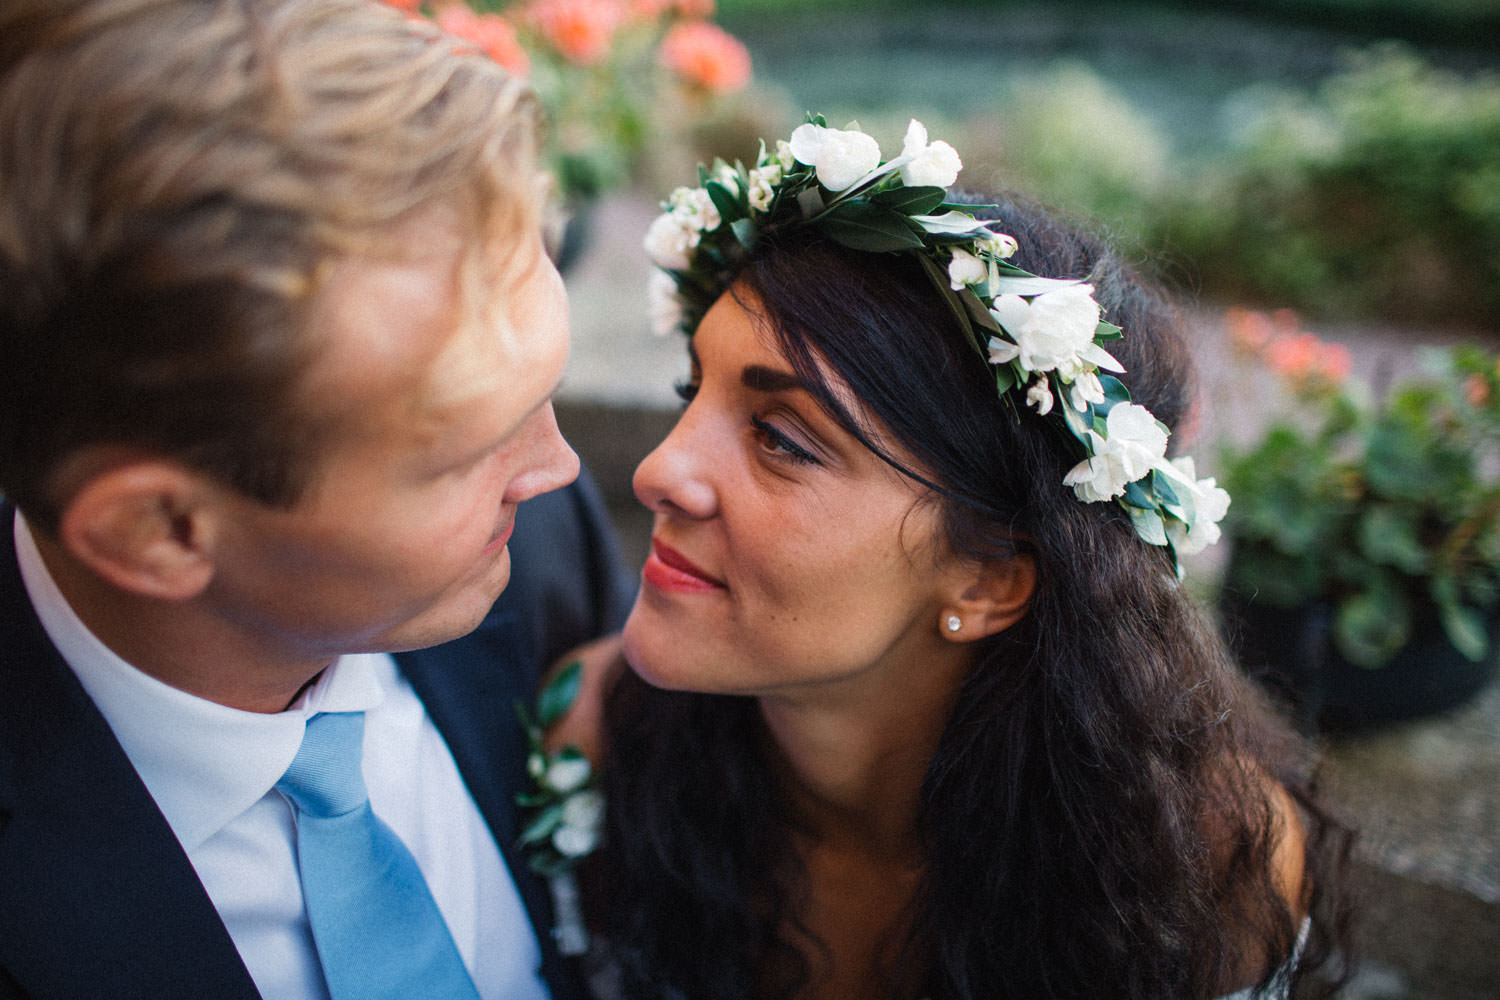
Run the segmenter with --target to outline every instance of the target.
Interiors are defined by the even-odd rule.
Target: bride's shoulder
[[[575,746],[596,765],[601,761],[604,750],[602,732],[604,702],[611,685],[626,667],[621,650],[620,635],[612,634],[576,648],[558,660],[549,670],[543,686],[566,670],[576,670],[578,675],[576,693],[569,707],[546,733],[545,741],[550,751],[570,745]]]

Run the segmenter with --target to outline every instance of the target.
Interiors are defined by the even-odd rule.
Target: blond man
[[[565,997],[573,988],[551,941],[547,895],[514,852],[524,755],[511,704],[530,690],[538,663],[617,622],[622,593],[613,546],[574,455],[558,434],[551,403],[568,349],[567,306],[541,241],[545,189],[536,162],[533,98],[498,67],[387,7],[361,0],[7,0],[0,15],[0,596],[0,997],[345,998],[336,964],[377,967],[387,955],[349,957],[308,918],[312,886],[299,856],[300,806],[281,783],[320,714],[360,718],[355,751],[371,811],[409,853],[477,997]]]

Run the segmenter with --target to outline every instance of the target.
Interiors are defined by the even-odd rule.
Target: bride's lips
[[[724,584],[712,577],[680,553],[658,540],[653,539],[651,552],[644,565],[642,574],[644,581],[661,590],[689,593],[701,593],[724,589]]]

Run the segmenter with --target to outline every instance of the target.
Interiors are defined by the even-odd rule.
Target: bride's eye
[[[817,464],[818,460],[812,453],[798,444],[775,426],[765,421],[757,414],[751,414],[750,422],[762,447],[768,452],[794,464]]]

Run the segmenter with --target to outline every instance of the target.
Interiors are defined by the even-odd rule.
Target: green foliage
[[[1321,315],[1361,315],[1491,326],[1500,302],[1500,78],[1488,74],[1466,79],[1434,68],[1406,49],[1386,44],[1354,56],[1312,96],[1261,91],[1259,120],[1229,161],[1179,186],[1148,217],[1149,243],[1169,246],[1200,269],[1206,293],[1227,299],[1287,302]]]
[[[1299,411],[1275,421],[1255,444],[1224,454],[1225,484],[1234,499],[1223,525],[1235,544],[1228,583],[1270,605],[1293,608],[1324,599],[1334,604],[1334,638],[1346,660],[1373,667],[1386,661],[1411,635],[1414,618],[1423,606],[1435,607],[1452,643],[1475,661],[1487,653],[1486,620],[1493,617],[1500,594],[1500,372],[1496,358],[1476,346],[1431,352],[1427,374],[1396,385],[1380,405],[1360,405],[1352,391],[1334,379],[1297,372],[1290,383]]]

